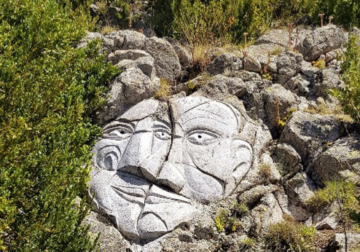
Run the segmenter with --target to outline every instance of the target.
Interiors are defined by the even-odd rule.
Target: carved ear
[[[234,161],[233,166],[233,171],[232,175],[236,182],[237,183],[242,179],[249,170],[252,164],[253,157],[253,153],[252,148],[247,142],[241,140],[235,139],[232,144],[232,156]]]

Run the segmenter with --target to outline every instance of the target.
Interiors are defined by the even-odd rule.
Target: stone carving
[[[151,99],[142,101],[114,120],[104,126],[102,138],[96,144],[94,150],[93,167],[90,184],[90,194],[93,198],[97,210],[111,217],[122,234],[129,239],[136,241],[144,241],[151,240],[171,231],[181,224],[191,220],[197,211],[199,204],[212,202],[224,196],[231,195],[252,166],[253,152],[251,144],[240,137],[246,123],[244,116],[231,105],[201,97],[172,98],[168,103]]]

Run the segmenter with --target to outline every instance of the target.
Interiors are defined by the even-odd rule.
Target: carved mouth
[[[111,185],[111,188],[121,197],[128,201],[136,203],[144,204],[144,203],[146,196],[146,192],[143,190],[138,188],[132,187],[124,187]]]

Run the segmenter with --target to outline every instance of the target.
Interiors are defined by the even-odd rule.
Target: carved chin
[[[151,240],[159,237],[173,230],[182,223],[190,221],[194,215],[195,209],[192,205],[190,200],[171,191],[166,190],[154,185],[148,181],[135,175],[123,172],[116,172],[110,179],[106,180],[101,179],[102,185],[98,185],[94,193],[99,195],[95,200],[101,211],[114,218],[118,228],[123,234],[126,237],[133,240]],[[109,179],[109,172],[105,171],[106,176],[101,176]]]

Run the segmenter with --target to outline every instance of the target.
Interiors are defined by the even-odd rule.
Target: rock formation
[[[307,205],[307,201],[327,181],[333,179],[351,179],[358,184],[360,173],[360,155],[359,136],[347,121],[337,116],[339,104],[326,90],[342,85],[339,75],[341,55],[347,35],[334,24],[312,30],[301,29],[298,38],[298,51],[288,50],[288,34],[281,30],[274,30],[262,36],[244,53],[240,51],[228,52],[215,56],[202,74],[186,83],[179,82],[171,87],[173,94],[169,99],[157,100],[153,98],[159,87],[160,78],[172,81],[181,80],[191,64],[189,52],[177,42],[154,37],[148,38],[136,31],[118,31],[105,36],[89,33],[79,46],[84,46],[88,40],[98,38],[105,42],[101,52],[106,54],[108,60],[123,70],[110,87],[107,103],[99,114],[99,121],[103,128],[103,134],[94,147],[89,194],[93,201],[97,213],[92,212],[85,222],[92,224],[92,232],[101,231],[100,243],[101,251],[217,251],[218,246],[228,246],[229,250],[244,239],[265,234],[271,224],[290,219],[312,225],[320,232],[326,230],[333,232],[332,241],[345,242],[337,228],[338,221],[334,216],[338,207],[333,205],[319,213],[312,212]],[[240,202],[249,208],[248,214],[238,216],[241,223],[239,236],[230,236],[221,231],[215,222],[220,209],[229,208],[233,202]],[[324,70],[317,68],[313,61],[320,59],[326,63]],[[326,251],[330,241],[318,250]],[[260,245],[253,251],[260,251]],[[357,233],[348,237],[358,237]]]

